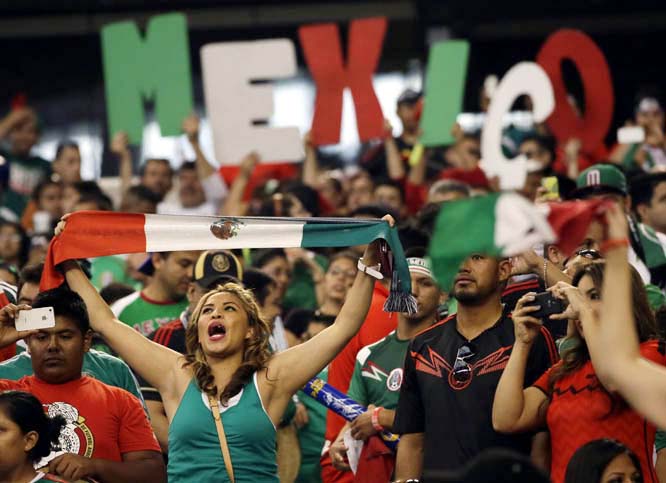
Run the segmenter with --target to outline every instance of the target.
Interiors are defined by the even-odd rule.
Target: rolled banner
[[[360,404],[319,378],[313,378],[304,386],[303,391],[309,396],[313,398],[348,421],[353,421],[359,416],[367,411],[367,407]],[[378,434],[389,449],[393,451],[397,451],[397,444],[399,440],[399,436],[389,432],[385,431]]]

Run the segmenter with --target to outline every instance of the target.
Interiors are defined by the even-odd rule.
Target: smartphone
[[[540,306],[540,309],[535,312],[532,312],[528,315],[543,320],[549,320],[549,316],[553,314],[558,314],[563,312],[567,309],[565,303],[561,300],[555,297],[549,292],[543,292],[536,295],[534,300],[526,305],[531,306]]]
[[[623,144],[638,144],[644,142],[645,138],[645,131],[643,127],[637,126],[628,126],[617,129],[617,137],[618,143]]]
[[[45,307],[28,310],[22,310],[18,312],[18,315],[15,321],[15,327],[17,331],[36,330],[36,329],[51,328],[55,326],[55,319],[53,309],[53,307]]]
[[[544,198],[550,200],[557,200],[560,198],[559,189],[559,185],[557,177],[553,176],[543,177],[541,183],[542,187],[546,189],[546,193],[544,194]]]

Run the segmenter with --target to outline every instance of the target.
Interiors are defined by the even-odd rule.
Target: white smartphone
[[[622,127],[617,130],[617,137],[618,143],[623,144],[635,144],[642,143],[645,139],[645,132],[643,128],[639,126],[631,126],[627,127]]]
[[[53,307],[45,307],[28,310],[22,310],[18,312],[18,315],[15,321],[15,327],[17,331],[35,330],[38,329],[51,328],[55,326],[55,319],[53,309]]]

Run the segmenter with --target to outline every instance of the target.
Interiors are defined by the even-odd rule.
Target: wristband
[[[357,265],[358,270],[378,280],[382,280],[384,278],[383,274],[379,271],[381,268],[381,263],[370,267],[365,265],[363,258],[359,258]]]
[[[385,429],[379,423],[379,412],[385,408],[382,407],[378,407],[374,408],[371,416],[371,420],[373,428],[379,432],[383,431]]]
[[[629,240],[626,238],[622,239],[610,239],[605,241],[601,244],[600,251],[603,253],[605,253],[616,248],[627,247],[629,246]]]

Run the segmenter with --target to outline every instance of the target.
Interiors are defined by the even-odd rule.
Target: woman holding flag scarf
[[[117,319],[75,262],[69,260],[61,265],[70,288],[80,293],[88,308],[94,329],[104,337],[111,347],[162,395],[169,423],[169,457],[168,474],[170,482],[235,481],[278,481],[275,459],[275,428],[293,394],[330,362],[360,328],[370,305],[377,265],[380,258],[378,242],[373,242],[368,247],[359,265],[360,269],[345,302],[334,324],[309,341],[283,352],[270,355],[269,348],[270,327],[262,318],[252,293],[236,284],[228,283],[206,294],[195,309],[186,334],[188,353],[184,356],[150,341]],[[57,236],[67,229],[63,220],[56,231]],[[393,226],[395,221],[388,215],[383,219]],[[222,461],[226,468],[226,474],[221,474]]]

